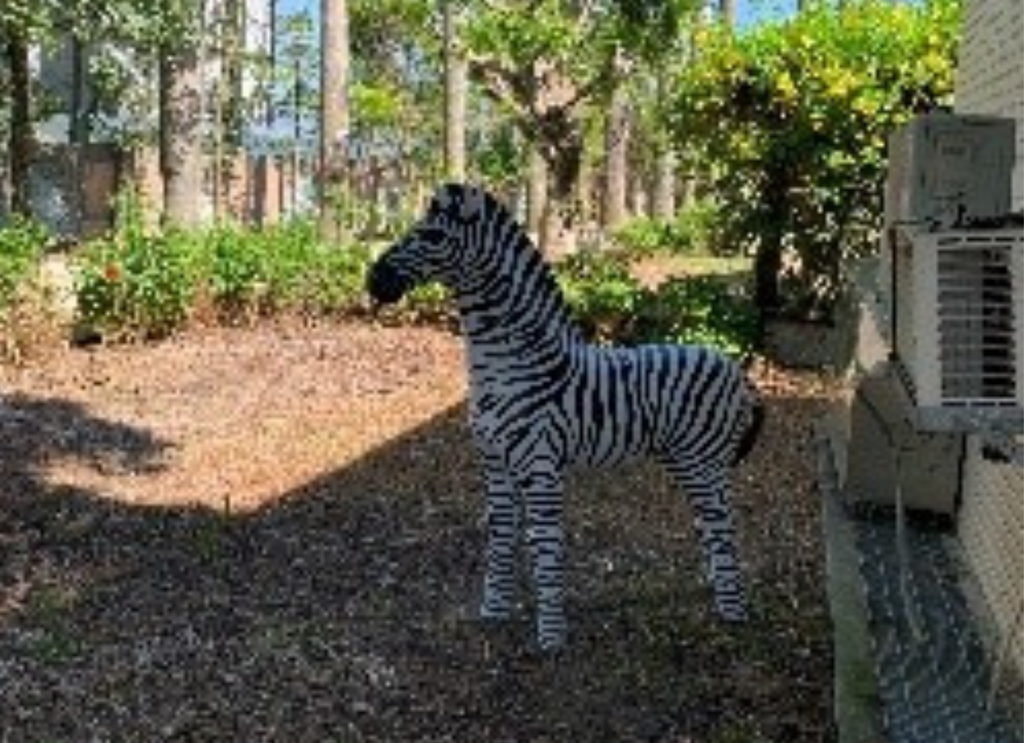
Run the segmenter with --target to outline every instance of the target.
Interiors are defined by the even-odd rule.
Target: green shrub
[[[656,253],[689,254],[709,254],[722,252],[717,237],[717,226],[720,216],[717,208],[710,200],[696,202],[683,209],[670,221],[644,217],[632,220],[614,233],[613,238],[625,251],[635,255],[648,255]]]
[[[613,233],[613,240],[620,246],[631,253],[645,255],[664,250],[670,241],[670,231],[668,222],[648,217],[640,217],[631,220]]]
[[[172,230],[162,233],[150,231],[145,224],[145,210],[138,193],[126,188],[115,199],[116,228],[109,237],[90,242],[78,255],[75,265],[75,285],[79,317],[86,325],[108,337],[120,336],[142,338],[162,337],[175,331],[189,318],[193,306],[199,269],[198,250],[195,235],[179,230]]]
[[[362,305],[364,277],[372,256],[367,248],[336,248],[320,242],[313,222],[297,221],[252,231],[236,225],[222,224],[206,231],[149,233],[129,215],[111,238],[90,243],[80,256],[77,267],[77,293],[82,320],[107,336],[159,337],[175,330],[191,316],[200,297],[209,302],[221,319],[289,311],[324,313],[351,312]]]
[[[652,290],[646,289],[630,274],[627,259],[620,254],[590,254],[577,254],[557,267],[557,276],[573,314],[587,336],[597,342],[610,342],[630,345],[641,343],[686,343],[712,346],[737,357],[749,354],[755,347],[758,328],[758,317],[745,286],[728,277],[706,275],[670,279]]]
[[[49,237],[44,227],[35,221],[16,218],[0,229],[0,318],[6,314],[16,299],[22,286],[36,271],[41,255]]]
[[[173,231],[163,234],[147,234],[141,231],[127,230],[106,239],[93,242],[80,254],[76,274],[76,290],[80,316],[86,323],[107,336],[125,336],[143,338],[163,337],[180,328],[191,314],[196,294],[198,271],[198,246],[194,235]]]
[[[360,246],[340,248],[318,244],[310,253],[299,291],[295,299],[299,307],[305,311],[319,314],[352,312],[362,306],[365,292],[365,274],[372,260],[372,254],[367,248]]]
[[[361,302],[366,268],[372,259],[369,250],[358,245],[342,248],[322,243],[311,221],[294,221],[261,229],[245,231],[237,227],[224,227],[211,231],[204,240],[208,256],[210,296],[221,310],[242,310],[262,312],[297,311],[321,313],[351,311]]]
[[[715,276],[693,276],[670,279],[654,290],[646,291],[640,301],[635,320],[635,341],[640,342],[670,342],[712,346],[736,357],[746,356],[755,349],[758,331],[758,316],[751,299],[743,287],[726,278]]]
[[[268,309],[275,310],[298,307],[302,303],[309,274],[316,269],[319,256],[330,250],[342,250],[321,244],[314,221],[308,220],[294,220],[257,231],[247,233],[247,238],[253,241],[256,250],[263,256],[264,274]]]
[[[248,233],[233,225],[217,226],[203,237],[201,255],[202,272],[210,298],[218,310],[229,313],[259,311],[261,301],[267,293],[266,275],[267,269],[262,241],[254,238],[254,233]]]
[[[630,274],[628,263],[621,254],[609,253],[583,252],[572,256],[557,266],[557,276],[563,292],[576,320],[581,326],[586,335],[596,341],[620,341],[630,336],[630,329],[641,293],[641,284]]]
[[[152,234],[128,219],[112,237],[89,244],[76,262],[79,309],[84,320],[105,335],[150,338],[168,335],[189,319],[201,297],[211,302],[222,318],[240,312],[263,314],[284,311],[345,314],[365,309],[365,274],[375,255],[365,247],[338,248],[320,243],[312,223],[298,222],[252,231],[225,224],[205,232]],[[705,276],[671,280],[655,290],[644,289],[630,272],[629,255],[618,253],[579,253],[556,266],[556,277],[575,317],[589,337],[598,342],[636,343],[675,342],[709,344],[738,355],[750,352],[757,321],[748,298],[727,278]],[[450,325],[455,317],[449,293],[437,283],[416,288],[388,317],[399,322],[421,322]]]

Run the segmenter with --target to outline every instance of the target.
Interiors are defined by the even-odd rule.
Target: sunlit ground
[[[56,421],[52,425],[69,427],[63,437],[91,437],[89,418],[120,423],[151,435],[160,445],[141,460],[125,461],[116,448],[82,457],[81,447],[53,447],[37,465],[48,486],[82,488],[115,500],[142,505],[200,505],[239,512],[262,506],[305,482],[345,466],[463,401],[466,387],[457,340],[414,330],[407,350],[382,344],[371,351],[360,346],[372,340],[371,328],[348,327],[343,335],[326,328],[272,328],[249,331],[206,331],[201,343],[191,336],[159,346],[69,352],[43,369],[6,370],[6,389],[41,399],[57,398],[81,405],[87,418]]]

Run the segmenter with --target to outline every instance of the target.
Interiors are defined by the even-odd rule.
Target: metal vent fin
[[[1020,325],[1014,300],[1012,242],[979,236],[959,237],[938,240],[937,269],[937,299],[941,395],[945,405],[969,405],[981,402],[990,405],[1015,405],[1017,396],[1016,370],[1020,351],[1018,346]]]

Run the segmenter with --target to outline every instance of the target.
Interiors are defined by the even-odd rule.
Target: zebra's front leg
[[[481,618],[486,621],[507,620],[511,616],[515,601],[521,503],[514,482],[507,476],[504,463],[500,457],[484,452],[483,463],[486,485],[486,522],[487,536],[484,583],[480,612]]]
[[[705,563],[707,579],[712,591],[716,611],[722,619],[732,622],[743,622],[747,616],[746,596],[738,553],[727,472],[716,468],[696,467],[668,461],[667,467],[688,496]]]
[[[563,524],[563,495],[561,473],[546,473],[533,473],[523,478],[520,486],[525,504],[526,536],[531,558],[536,609],[536,628],[538,644],[543,651],[555,651],[564,647],[567,639],[567,623],[565,611],[565,540]]]

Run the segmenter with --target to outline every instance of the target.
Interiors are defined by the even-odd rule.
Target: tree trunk
[[[527,187],[526,222],[527,231],[540,243],[540,238],[547,197],[547,167],[546,162],[535,147],[531,147],[529,155]]]
[[[28,44],[24,37],[13,31],[9,31],[6,47],[6,55],[9,66],[11,101],[9,129],[9,167],[11,210],[16,214],[29,215],[31,210],[29,195],[29,172],[32,158],[33,138],[31,116],[31,85]]]
[[[655,151],[654,174],[653,215],[656,219],[669,220],[674,218],[676,210],[676,176],[677,162],[669,126],[666,121],[669,105],[667,101],[667,71],[663,68],[659,68],[654,77],[654,88],[656,99],[657,120],[658,124],[653,138]]]
[[[195,226],[203,222],[203,179],[202,74],[199,50],[193,47],[187,47],[173,52],[165,48],[160,62],[160,137],[161,171],[164,189],[163,218],[165,222],[185,226]]]
[[[577,195],[580,225],[586,228],[593,228],[599,221],[598,215],[595,209],[595,197],[594,193],[596,176],[594,164],[584,155],[581,164],[578,178]]]
[[[263,226],[269,223],[271,184],[271,178],[273,159],[269,154],[263,153],[256,161],[253,179],[253,197],[250,207],[252,216],[258,225]],[[267,17],[267,73],[269,80],[275,79],[277,66],[277,0],[268,0]],[[266,84],[260,105],[264,125],[268,131],[272,128],[275,116],[274,111],[272,85]]]
[[[648,217],[650,209],[650,198],[648,185],[648,179],[642,171],[637,170],[629,180],[629,196],[630,208],[633,215],[637,217]]]
[[[71,68],[70,96],[69,107],[69,126],[68,130],[69,142],[74,145],[84,145],[88,143],[90,138],[89,118],[86,114],[87,110],[88,90],[88,50],[85,43],[73,35],[68,42],[70,46]]]
[[[629,109],[624,87],[619,85],[613,93],[606,121],[605,140],[605,173],[603,207],[603,227],[607,230],[616,230],[627,218],[627,192],[629,137]]]
[[[755,303],[763,320],[777,315],[781,305],[781,298],[779,290],[779,278],[782,266],[783,244],[785,239],[787,219],[787,198],[789,179],[784,169],[776,167],[769,172],[767,185],[763,196],[765,209],[761,242],[758,247],[754,263],[755,285]]]
[[[655,166],[655,181],[653,203],[653,216],[660,220],[671,220],[675,214],[675,171],[676,167],[674,151],[666,144],[662,144],[657,152]]]
[[[576,247],[576,230],[579,219],[579,210],[577,186],[582,154],[582,132],[578,126],[571,135],[558,140],[562,146],[546,148],[545,155],[550,176],[548,194],[541,233],[541,249],[549,258],[556,260],[574,252]]]
[[[321,0],[321,30],[322,36],[321,65],[320,178],[320,212],[319,229],[322,240],[340,240],[344,237],[338,203],[346,196],[347,143],[350,126],[348,98],[350,63],[349,17],[347,0]]]
[[[213,198],[214,214],[218,218],[224,215],[235,215],[237,205],[236,194],[240,175],[238,169],[244,123],[243,98],[243,59],[246,6],[241,0],[221,0],[220,10],[221,18],[218,27],[222,52],[215,99],[216,119]]]
[[[720,0],[719,8],[722,23],[729,29],[734,29],[736,24],[736,0]]]
[[[557,257],[574,248],[576,223],[578,219],[577,184],[583,153],[583,127],[579,110],[582,91],[552,60],[537,59],[529,69],[506,70],[495,59],[474,60],[473,72],[495,98],[508,104],[514,112],[517,125],[527,141],[540,152],[548,168],[548,201],[540,231],[541,249]]]
[[[460,48],[458,33],[458,10],[453,0],[443,0],[444,26],[445,100],[445,119],[444,152],[446,177],[453,181],[462,182],[466,177],[466,111],[468,76],[468,63]]]

